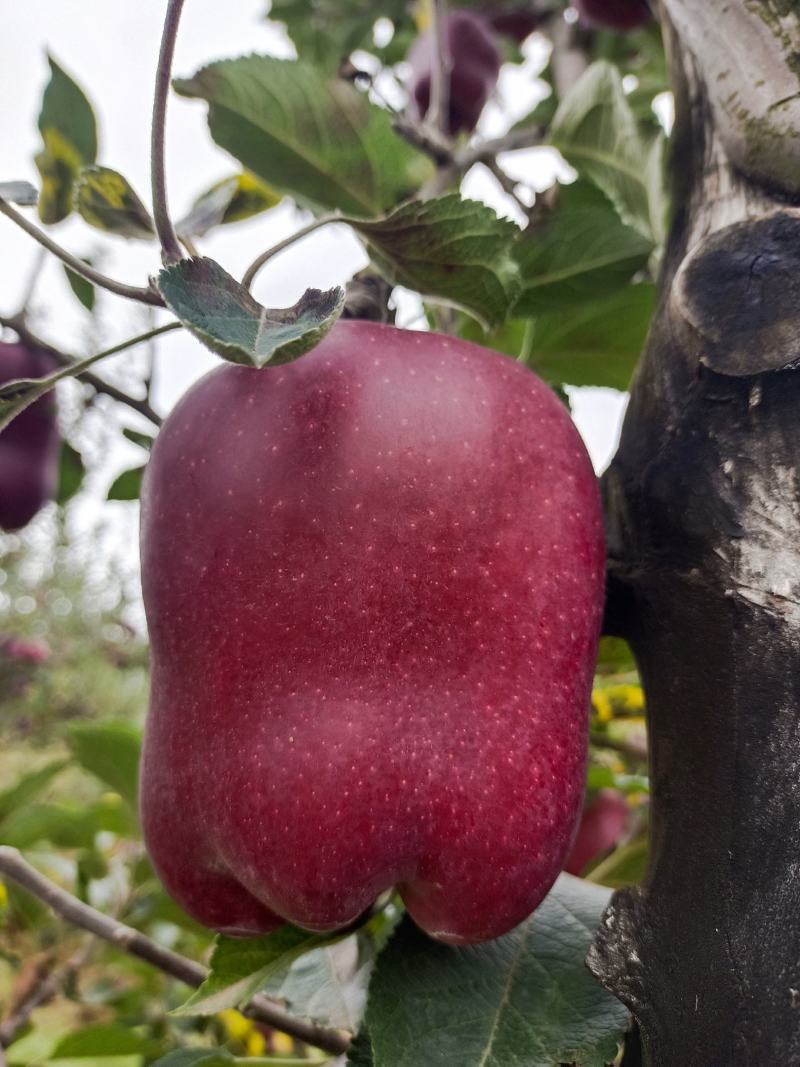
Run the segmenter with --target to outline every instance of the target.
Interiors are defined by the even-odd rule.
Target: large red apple
[[[621,31],[628,31],[642,27],[651,19],[651,12],[647,0],[572,0],[573,5],[584,22],[592,26],[609,28]]]
[[[451,135],[474,130],[482,111],[497,84],[502,58],[488,21],[478,14],[466,11],[452,11],[444,20],[444,45],[447,49],[450,65],[448,131]],[[438,61],[435,50],[433,33],[429,30],[418,36],[407,56],[412,69],[412,95],[419,117],[425,117],[430,104],[433,70]]]
[[[592,860],[599,858],[616,846],[622,838],[631,817],[631,810],[624,796],[615,789],[602,789],[584,811],[572,848],[564,868],[568,872],[579,876]]]
[[[10,532],[26,526],[45,503],[54,497],[57,485],[61,442],[57,425],[55,400],[52,392],[37,400],[19,415],[0,434],[0,528]],[[20,344],[0,343],[0,384],[16,379],[43,377],[56,369],[51,357],[42,351]]]
[[[142,580],[152,646],[152,690],[142,769],[142,819],[149,853],[168,890],[199,921],[227,933],[256,934],[287,922],[326,931],[348,924],[395,885],[418,924],[435,937],[452,942],[481,941],[507,932],[539,904],[563,865],[583,800],[589,697],[603,597],[604,555],[597,483],[583,445],[562,404],[533,373],[508,358],[451,337],[341,321],[316,349],[289,365],[257,370],[225,364],[194,385],[166,420],[152,453],[142,493]]]

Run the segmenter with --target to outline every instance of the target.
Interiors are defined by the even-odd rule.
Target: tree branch
[[[171,72],[178,27],[184,0],[169,0],[163,31],[156,76],[151,135],[151,178],[154,221],[162,249],[162,260],[168,265],[179,261],[182,257],[179,241],[169,215],[167,198],[165,156],[165,131],[167,102],[169,93]]]
[[[3,1049],[11,1046],[26,1025],[31,1015],[37,1008],[50,1002],[87,961],[94,945],[94,940],[88,937],[83,945],[60,967],[47,970],[34,985],[29,992],[0,1025],[0,1056]],[[4,1061],[0,1058],[0,1067]]]
[[[433,59],[431,73],[431,85],[429,105],[425,120],[426,124],[430,123],[444,139],[448,134],[448,119],[450,100],[452,61],[447,39],[447,0],[429,0],[431,11],[431,30]]]
[[[96,285],[117,295],[143,303],[163,307],[165,302],[154,289],[131,286],[106,276],[63,248],[9,204],[0,197],[0,213],[4,214],[36,241],[58,258],[77,274]]]
[[[209,974],[207,968],[158,944],[138,931],[98,911],[69,894],[28,864],[17,849],[0,845],[0,873],[34,895],[65,920],[194,988],[199,987]],[[261,995],[255,995],[243,1012],[248,1017],[287,1033],[308,1044],[335,1055],[343,1054],[349,1048],[349,1038],[341,1032],[324,1028],[294,1017]]]
[[[162,419],[151,406],[148,399],[139,399],[131,396],[119,388],[88,371],[83,371],[74,376],[93,387],[97,392],[104,394],[136,411],[157,426],[161,425]],[[41,350],[52,356],[63,368],[73,367],[82,361],[54,347],[31,331],[20,315],[14,316],[0,316],[0,325],[13,330],[19,337],[22,343]],[[178,328],[180,324],[172,323],[158,329],[157,333]],[[119,345],[113,350],[106,350],[102,355],[108,355],[123,350]],[[148,337],[157,335],[155,331],[148,331]],[[127,342],[124,347],[129,347],[132,342]],[[99,354],[93,358],[102,358]]]

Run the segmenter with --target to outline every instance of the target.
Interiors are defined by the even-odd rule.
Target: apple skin
[[[618,844],[624,833],[631,816],[631,810],[624,796],[615,789],[602,789],[585,810],[580,822],[577,834],[564,869],[570,874],[580,875],[590,862],[610,850]]]
[[[54,497],[57,486],[61,441],[57,424],[55,396],[51,391],[22,412],[0,434],[0,529],[13,532],[27,525],[44,505]],[[0,384],[16,379],[43,377],[57,368],[49,354],[18,343],[0,343]]]
[[[488,21],[476,13],[465,11],[454,11],[445,17],[444,33],[451,64],[448,104],[448,133],[452,136],[462,132],[470,133],[474,130],[482,112],[497,83],[502,58]],[[432,73],[435,60],[433,33],[428,29],[416,39],[407,56],[412,72],[412,96],[419,119],[426,115],[430,102]]]
[[[319,931],[343,928],[362,914],[382,892],[396,885],[415,921],[432,936],[448,942],[478,942],[507,932],[536,909],[564,864],[583,802],[590,692],[604,591],[604,549],[597,481],[579,436],[561,402],[532,372],[508,358],[458,339],[364,322],[339,322],[318,347],[291,364],[259,370],[224,364],[192,387],[165,421],[152,453],[142,488],[142,582],[152,648],[151,698],[141,769],[141,815],[147,848],[166,889],[199,922],[232,935],[256,935],[288,922]]]
[[[495,32],[521,44],[538,26],[541,20],[540,15],[529,7],[507,5],[499,7],[489,7],[482,9],[482,14],[487,20]]]
[[[652,16],[647,0],[571,0],[584,23],[596,27],[613,29],[625,32],[640,28],[647,24]]]

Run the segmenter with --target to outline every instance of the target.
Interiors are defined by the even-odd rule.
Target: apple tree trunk
[[[652,812],[650,869],[642,888],[616,892],[588,958],[600,981],[630,1007],[640,1027],[644,1064],[666,1067],[800,1064],[800,209],[800,4],[795,0],[661,0],[676,102],[676,121],[670,165],[674,215],[661,275],[658,311],[634,385],[618,453],[604,481],[609,541],[609,629],[632,642],[646,689],[651,741]]]

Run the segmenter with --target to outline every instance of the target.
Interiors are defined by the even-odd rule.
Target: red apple
[[[54,496],[57,486],[61,442],[57,425],[55,399],[52,391],[31,405],[0,433],[0,528],[12,531],[26,526],[45,503]],[[36,378],[45,376],[55,370],[55,362],[45,352],[20,344],[0,343],[0,384],[19,378]]]
[[[604,789],[599,791],[594,799],[585,810],[580,822],[577,834],[564,869],[569,873],[579,875],[592,860],[599,858],[618,844],[624,833],[630,818],[631,810],[624,796],[614,789]]]
[[[50,650],[45,642],[37,639],[28,639],[11,636],[5,637],[0,636],[0,653],[9,659],[32,664],[38,666],[48,661],[50,657]]]
[[[454,11],[446,16],[444,26],[444,44],[447,48],[451,67],[448,100],[449,107],[448,132],[453,135],[474,130],[483,109],[496,86],[502,59],[489,23],[478,14],[466,11]],[[425,116],[430,105],[432,73],[437,62],[432,31],[428,30],[417,38],[407,56],[412,70],[412,97],[420,118]]]
[[[630,31],[644,26],[651,18],[651,12],[647,0],[572,0],[574,6],[578,12],[582,21],[591,26],[609,28],[621,31]]]
[[[473,942],[499,936],[520,922],[539,904],[563,866],[583,800],[590,690],[603,597],[604,555],[597,481],[581,441],[560,400],[523,365],[463,340],[365,322],[340,322],[317,348],[291,364],[258,370],[224,364],[189,390],[165,422],[152,453],[142,492],[142,580],[152,647],[151,699],[141,774],[141,812],[147,847],[166,888],[199,922],[228,933],[257,935],[288,921],[313,930],[337,929],[350,923],[393,885],[422,929],[445,942]]]
[[[530,5],[512,4],[503,5],[494,5],[484,8],[481,12],[495,32],[521,44],[537,27],[541,20],[539,15]]]

